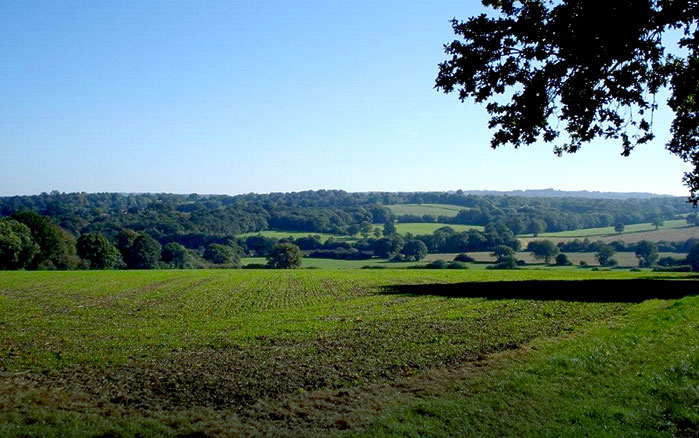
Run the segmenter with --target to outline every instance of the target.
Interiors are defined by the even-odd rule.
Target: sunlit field
[[[454,430],[499,436],[506,430],[532,434],[538,424],[552,426],[564,436],[591,422],[591,413],[611,430],[652,425],[660,435],[696,428],[698,326],[696,281],[685,274],[575,270],[551,271],[437,271],[405,270],[238,270],[51,272],[2,272],[0,278],[0,436],[170,436],[289,435],[325,436],[350,432],[376,436],[452,435]],[[503,403],[512,403],[511,416],[496,415]],[[613,405],[600,402],[618,388]],[[621,395],[637,400],[622,406]],[[577,394],[564,387],[575,380]]]

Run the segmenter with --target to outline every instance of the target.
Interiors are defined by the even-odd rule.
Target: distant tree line
[[[455,193],[353,193],[323,190],[281,194],[226,196],[97,193],[58,193],[0,198],[0,269],[92,269],[119,268],[133,269],[238,266],[242,256],[268,257],[274,246],[288,244],[297,246],[305,256],[357,260],[375,257],[417,261],[427,253],[489,251],[502,244],[516,251],[520,249],[516,235],[526,233],[537,234],[575,225],[598,226],[675,218],[679,214],[691,212],[691,208],[680,198],[657,198],[637,200],[601,200],[570,198],[527,198],[508,196],[478,196]],[[453,218],[434,218],[446,222],[483,224],[484,230],[457,231],[443,226],[430,235],[399,235],[394,224],[396,217],[385,204],[398,203],[447,203],[465,207]],[[308,237],[276,239],[252,234],[269,228],[306,232]],[[578,240],[557,246],[560,252],[599,251],[595,242]],[[660,242],[659,251],[689,252],[693,246],[691,242]],[[351,243],[333,238],[324,241],[313,232],[355,236],[359,239]],[[633,245],[613,241],[614,251],[635,251]],[[685,215],[688,225],[699,225],[696,213]]]
[[[31,196],[0,197],[0,216],[8,216],[23,211],[35,211],[75,235],[93,231],[114,236],[123,228],[146,232],[158,241],[182,239],[179,243],[191,248],[191,242],[207,238],[224,237],[268,229],[353,235],[365,232],[368,225],[396,220],[388,205],[411,203],[441,203],[465,207],[454,217],[424,215],[420,216],[404,215],[397,218],[398,222],[433,222],[484,226],[496,222],[504,222],[515,235],[530,233],[539,229],[550,232],[651,222],[657,218],[668,220],[685,213],[692,213],[692,207],[681,197],[664,197],[641,199],[534,198],[511,196],[486,196],[466,195],[461,192],[387,193],[349,193],[342,191],[321,190],[290,193],[250,194],[233,196],[217,195],[130,194],[110,193],[64,193],[54,192]]]
[[[456,216],[414,215],[408,214],[396,216],[397,223],[434,223],[476,225],[482,226],[496,222],[503,222],[515,235],[528,234],[537,235],[545,231],[550,232],[568,231],[587,228],[614,227],[619,234],[626,225],[641,223],[651,223],[657,227],[662,225],[664,220],[683,219],[681,215],[690,210],[687,206],[666,201],[673,198],[657,198],[646,200],[600,200],[556,198],[549,199],[533,198],[524,198],[528,203],[516,207],[493,204],[484,199],[479,201],[479,206],[459,211]],[[699,221],[692,214],[687,217],[687,225],[698,225]],[[503,204],[502,198],[498,203]]]
[[[597,252],[600,247],[607,244],[600,240],[592,241],[587,238],[583,239],[576,239],[566,242],[560,242],[556,245],[561,252]],[[661,252],[687,253],[699,242],[699,238],[691,238],[685,241],[669,242],[663,241],[655,242]],[[638,243],[628,243],[621,241],[613,241],[608,244],[617,252],[632,252],[636,251]]]

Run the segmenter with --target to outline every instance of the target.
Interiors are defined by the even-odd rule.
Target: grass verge
[[[695,437],[699,435],[699,296],[690,296],[677,301],[650,300],[633,307],[623,319],[598,323],[591,328],[560,339],[534,341],[529,348],[530,354],[510,355],[499,362],[495,360],[492,368],[455,383],[449,391],[388,410],[366,431],[353,435],[364,437],[525,436],[678,436]]]

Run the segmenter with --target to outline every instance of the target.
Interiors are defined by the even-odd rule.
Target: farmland
[[[484,227],[476,225],[443,224],[439,223],[396,223],[395,225],[398,233],[404,234],[409,233],[416,235],[431,234],[436,230],[442,227],[448,226],[458,232],[467,231],[471,229],[475,229],[483,232]]]
[[[569,260],[574,265],[578,265],[582,261],[589,265],[597,265],[599,264],[595,257],[595,253],[591,252],[572,252],[566,254]],[[619,262],[619,266],[628,267],[634,267],[638,266],[638,260],[633,252],[618,252],[614,254],[614,258]],[[490,252],[473,252],[468,253],[475,261],[480,262],[495,263],[496,257]],[[516,252],[515,257],[519,260],[523,260],[528,264],[540,264],[544,261],[535,258],[531,252]],[[441,254],[437,253],[435,254],[428,254],[423,261],[443,260],[448,261],[453,260],[457,253],[445,253]],[[660,252],[658,257],[671,257],[679,260],[685,258],[686,254]],[[538,269],[542,266],[534,266]]]
[[[337,241],[352,241],[357,239],[351,236],[334,235],[327,233],[305,232],[277,230],[263,230],[258,232],[245,233],[240,235],[241,238],[246,238],[251,236],[260,235],[270,238],[282,239],[291,237],[295,239],[311,236],[319,236],[321,241],[324,242],[331,238]]]
[[[517,237],[526,244],[528,241],[546,239],[556,243],[561,242],[567,242],[576,239],[580,239],[601,240],[608,243],[614,241],[622,241],[626,243],[635,243],[644,240],[656,242],[663,241],[671,242],[680,241],[684,241],[693,238],[699,238],[699,227],[689,227],[684,220],[674,220],[665,222],[657,231],[650,223],[642,224],[627,225],[622,233],[616,233],[611,227],[599,228],[592,228],[561,232],[551,233],[543,233],[536,237],[530,235],[522,235]]]
[[[466,207],[456,205],[440,204],[396,204],[387,206],[396,216],[405,215],[416,215],[420,216],[424,215],[443,216],[453,217],[457,215],[459,211],[469,209]]]
[[[596,228],[591,228],[553,233],[543,233],[539,235],[542,237],[569,237],[586,238],[608,236],[613,235],[617,235],[613,226],[608,227]],[[633,224],[625,226],[623,234],[646,232],[651,232],[656,231],[656,227],[650,223],[642,223],[640,224]],[[663,225],[658,227],[657,231],[674,229],[687,227],[687,222],[683,219],[681,220],[672,220],[664,221]],[[699,235],[699,229],[695,230]]]
[[[367,267],[375,267],[392,269],[397,268],[406,268],[422,266],[429,262],[437,260],[452,261],[458,253],[431,253],[419,262],[392,262],[388,260],[375,258],[364,260],[343,260],[319,258],[303,258],[302,263],[302,268],[323,269],[357,269]],[[531,252],[520,251],[515,253],[515,257],[519,260],[523,260],[528,264],[521,267],[521,269],[562,269],[550,266],[546,267],[542,266],[542,261],[535,258]],[[478,264],[467,263],[466,266],[471,269],[486,269],[485,263],[495,263],[496,257],[490,252],[472,252],[468,253]],[[599,265],[594,252],[571,252],[566,254],[573,265],[578,266],[581,261],[591,266]],[[620,267],[638,267],[638,260],[633,252],[619,252],[614,255]],[[243,266],[251,264],[264,264],[268,261],[262,257],[247,257],[240,260]],[[660,252],[658,257],[670,257],[680,260],[686,257],[686,254],[665,252]],[[564,269],[576,270],[576,267],[568,267]]]
[[[601,416],[611,429],[642,420],[670,431],[697,429],[696,384],[697,310],[696,285],[687,275],[643,272],[538,271],[310,270],[237,270],[153,271],[3,272],[0,277],[0,436],[135,436],[139,435],[224,436],[232,434],[265,435],[328,435],[346,431],[375,435],[413,435],[424,429],[436,436],[463,429],[498,435],[507,426],[523,432],[539,422],[554,422],[564,436],[578,423],[558,421],[564,405],[574,403],[571,392],[543,393],[548,380],[562,386],[569,379],[595,372],[595,379],[582,380],[580,394],[596,398],[599,387],[611,393],[620,375],[649,386],[670,370],[678,370],[677,382],[665,379],[660,393],[635,394],[632,386],[623,386],[629,396],[643,396],[643,406],[629,405],[626,416]],[[490,421],[499,404],[512,400],[516,413],[509,426]],[[550,417],[527,409],[530,400],[558,407]],[[625,367],[622,358],[645,353],[654,360]],[[609,365],[591,368],[579,359],[602,354]],[[435,412],[467,413],[469,419],[451,423]],[[583,408],[566,414],[565,420],[589,421]],[[626,340],[638,326],[648,335],[636,344]],[[476,394],[483,410],[463,399],[463,392]],[[603,340],[606,349],[596,351],[590,336]],[[670,347],[683,338],[682,354]],[[493,396],[508,387],[502,401]]]
[[[346,260],[319,258],[304,258],[302,261],[302,268],[321,269],[358,269],[367,266],[374,266],[386,268],[403,268],[416,266],[420,264],[419,262],[391,262],[385,259],[379,259],[375,258],[364,260]],[[261,257],[247,257],[240,260],[243,266],[250,264],[265,264],[268,259]]]

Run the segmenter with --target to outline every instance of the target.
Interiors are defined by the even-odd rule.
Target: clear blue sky
[[[655,118],[657,140],[634,151],[630,158],[619,157],[619,144],[596,142],[574,155],[556,158],[546,143],[520,150],[490,149],[485,108],[433,90],[438,63],[443,59],[442,45],[453,38],[448,20],[453,17],[465,18],[481,11],[477,1],[275,1],[55,1],[5,0],[0,3],[0,195],[33,194],[51,190],[198,193],[228,193],[340,189],[349,191],[554,188],[687,194],[680,177],[687,166],[664,150],[671,114],[663,108]]]

